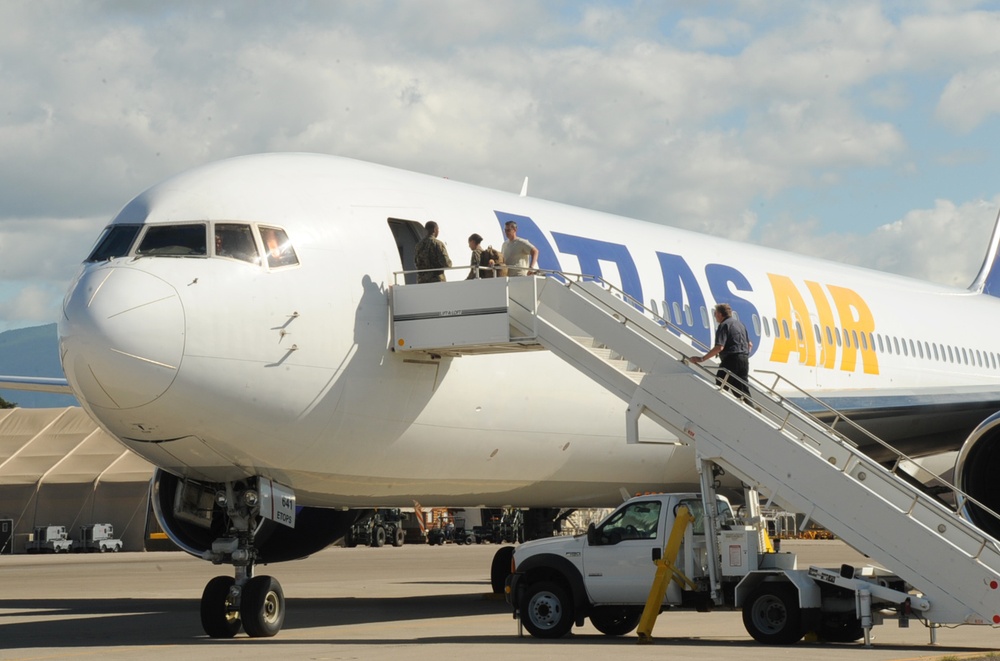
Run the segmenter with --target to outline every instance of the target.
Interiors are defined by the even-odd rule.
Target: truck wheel
[[[403,547],[405,540],[405,531],[401,528],[396,528],[393,537],[392,543],[394,547]]]
[[[206,634],[213,638],[232,638],[239,632],[241,625],[238,613],[229,610],[230,600],[230,589],[235,583],[234,577],[218,576],[209,581],[203,592],[200,608],[202,626]]]
[[[272,637],[278,633],[282,627],[285,614],[285,603],[282,589],[277,580],[269,576],[259,576],[251,579],[244,585],[241,603],[240,615],[245,632],[251,637]]]
[[[596,629],[607,636],[622,636],[628,634],[636,628],[641,618],[643,612],[641,608],[622,606],[601,606],[593,609],[590,615],[591,622]]]
[[[520,611],[521,621],[532,636],[540,638],[558,638],[567,634],[571,629],[574,622],[573,615],[573,606],[566,591],[559,585],[553,582],[541,581],[527,587]]]
[[[785,583],[766,582],[757,587],[750,595],[743,606],[742,617],[747,632],[757,641],[766,644],[793,644],[804,636],[801,623],[801,614],[796,590],[792,585]]]
[[[864,635],[864,630],[859,619],[849,616],[841,619],[824,619],[820,627],[818,634],[821,639],[828,642],[846,643],[860,640]]]
[[[512,546],[502,546],[494,555],[491,566],[490,579],[491,577],[491,587],[494,594],[504,594],[507,578],[511,572],[512,558],[515,548]]]
[[[371,546],[378,548],[384,547],[386,540],[386,533],[384,528],[378,525],[372,532],[372,537]]]

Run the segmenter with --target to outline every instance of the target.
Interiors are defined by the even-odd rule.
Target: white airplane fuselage
[[[468,263],[467,237],[475,231],[500,248],[503,219],[517,218],[521,236],[544,238],[542,267],[602,276],[655,307],[710,345],[713,332],[701,307],[730,301],[755,340],[751,376],[774,371],[816,395],[853,403],[891,397],[985,398],[1000,385],[1000,365],[988,329],[1000,322],[1000,300],[988,296],[450,181],[335,157],[303,154],[271,154],[233,159],[197,168],[151,188],[124,207],[111,225],[142,225],[136,246],[148,225],[204,224],[209,237],[216,223],[253,227],[259,252],[266,254],[259,227],[282,227],[294,248],[299,264],[276,267],[217,256],[136,256],[134,244],[127,254],[85,264],[66,297],[59,333],[65,373],[80,402],[106,430],[152,463],[176,475],[214,483],[261,475],[294,488],[301,505],[348,507],[409,504],[414,499],[437,505],[587,506],[613,504],[627,492],[687,488],[697,482],[693,451],[650,422],[642,435],[659,443],[625,444],[625,404],[547,352],[416,360],[391,348],[389,290],[404,265],[390,221],[438,222],[455,266]],[[464,279],[468,270],[452,270],[447,279]]]

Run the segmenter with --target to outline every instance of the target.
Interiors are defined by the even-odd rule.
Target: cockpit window
[[[88,262],[97,262],[128,255],[135,238],[142,226],[138,225],[111,225],[105,229],[92,252],[86,260]]]
[[[164,225],[153,225],[148,228],[136,252],[137,256],[168,256],[173,257],[206,256],[206,224]]]
[[[257,264],[259,260],[258,250],[250,226],[245,224],[225,223],[215,223],[214,228],[214,254],[218,257],[230,258]]]
[[[284,230],[279,228],[261,226],[259,229],[267,257],[269,267],[274,268],[299,264],[295,251]]]

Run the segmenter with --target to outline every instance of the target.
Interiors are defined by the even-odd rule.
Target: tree
[[[15,408],[19,405],[15,402],[11,402],[7,400],[0,396],[0,409],[10,409]]]

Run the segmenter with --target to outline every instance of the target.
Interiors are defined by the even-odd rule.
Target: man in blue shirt
[[[743,399],[749,400],[751,396],[748,383],[749,373],[749,354],[753,344],[748,338],[746,327],[732,315],[731,306],[723,303],[715,305],[714,312],[717,325],[714,347],[703,357],[693,357],[689,360],[697,365],[718,355],[720,359],[720,369],[717,373],[717,383],[722,384],[726,378],[727,373],[731,374],[725,385]]]

